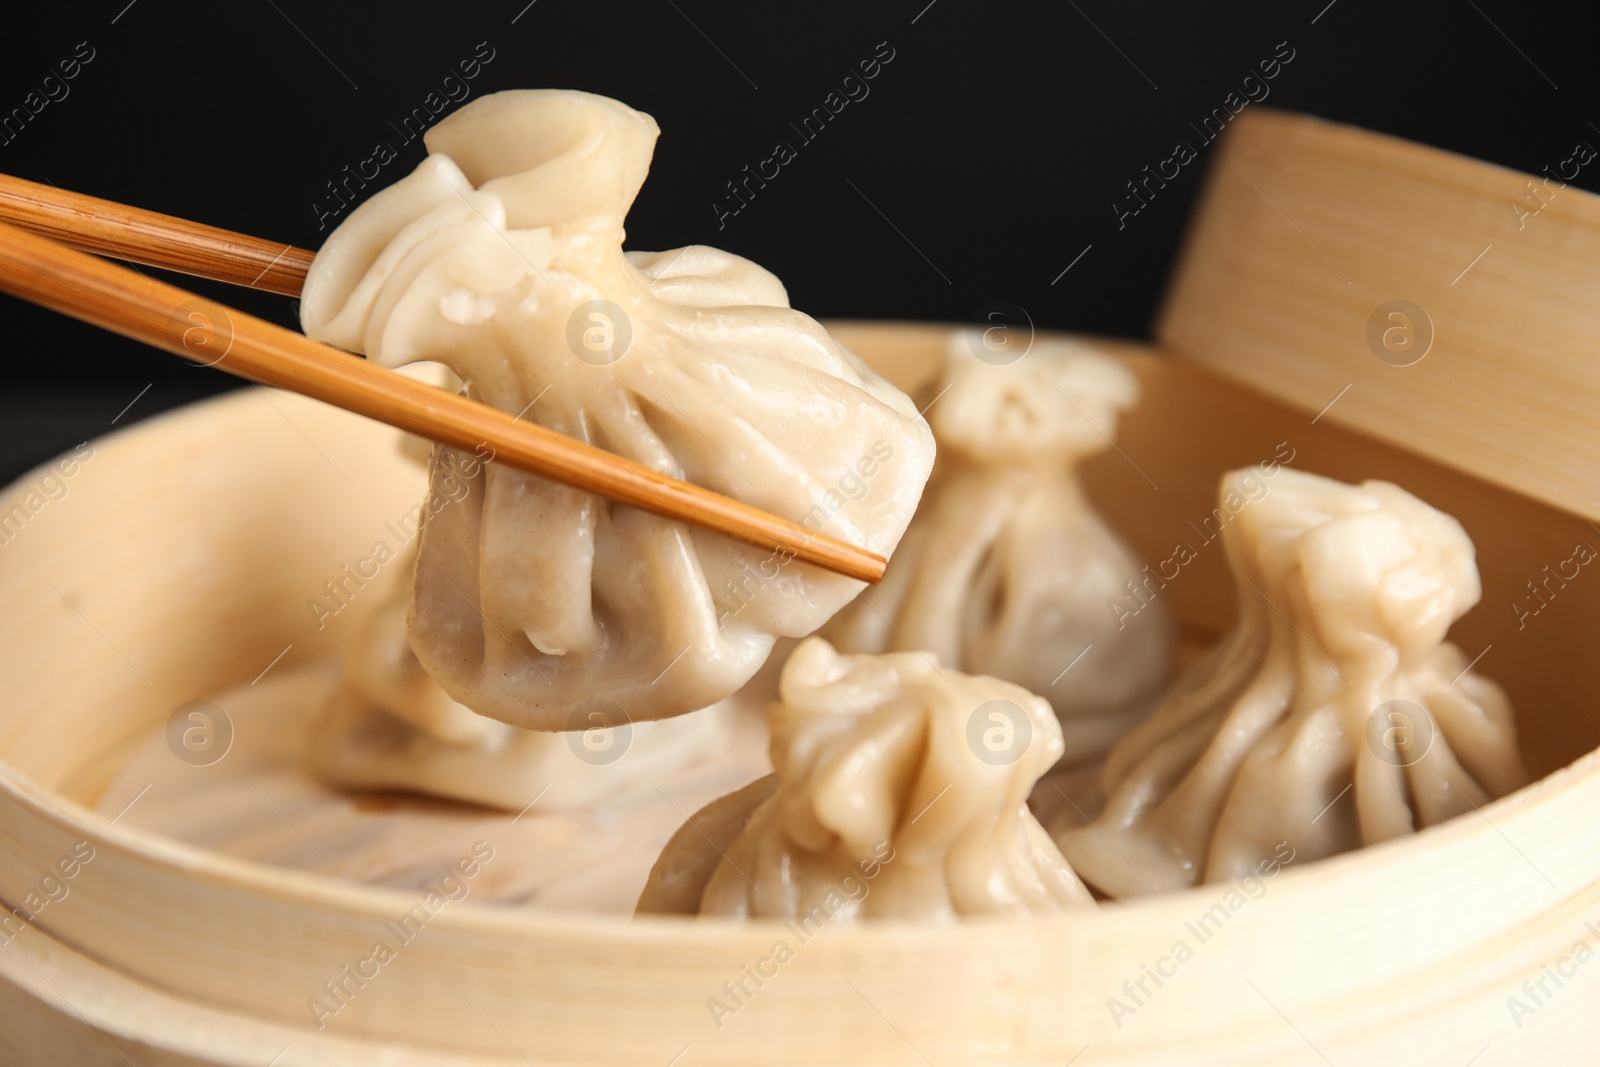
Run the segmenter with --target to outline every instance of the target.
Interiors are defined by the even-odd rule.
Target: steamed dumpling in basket
[[[1155,714],[1116,745],[1101,780],[1109,802],[1092,826],[1056,827],[1056,840],[1085,881],[1117,897],[1240,878],[1285,843],[1306,861],[1398,837],[1477,809],[1527,783],[1510,706],[1500,687],[1468,669],[1468,657],[1444,638],[1449,626],[1477,602],[1481,593],[1472,544],[1458,522],[1390,483],[1372,481],[1356,486],[1282,467],[1269,485],[1248,469],[1224,476],[1221,491],[1249,501],[1222,530],[1227,557],[1238,580],[1240,619],[1234,631],[1183,677]]]
[[[305,333],[392,366],[426,360],[442,362],[464,382],[467,394],[511,413],[887,555],[901,539],[932,465],[932,437],[913,405],[808,317],[790,309],[779,280],[746,260],[707,247],[623,254],[623,218],[645,178],[658,130],[652,119],[615,101],[577,91],[514,91],[481,98],[438,124],[424,137],[430,154],[415,172],[365,202],[332,234],[313,263],[303,294]],[[808,634],[860,591],[861,582],[489,462],[469,478],[466,496],[429,517],[422,532],[409,627],[422,666],[460,704],[515,725],[553,731],[583,726],[583,706],[604,699],[638,722],[707,707],[737,690],[763,664],[777,636]],[[839,479],[859,477],[865,464],[873,471],[860,495],[838,494]],[[434,453],[435,480],[454,465],[455,452]]]
[[[775,773],[702,809],[667,843],[638,902],[640,912],[797,919],[806,927],[859,919],[898,918],[940,922],[975,915],[1026,916],[1094,905],[1092,899],[1027,807],[1028,792],[1062,752],[1059,726],[1046,701],[998,679],[967,676],[941,665],[928,653],[841,656],[822,638],[811,638],[799,645],[783,668],[779,700],[767,713]]]
[[[1079,460],[1109,447],[1119,412],[1138,401],[1138,382],[1120,362],[1077,343],[1041,340],[1017,362],[995,365],[974,355],[982,346],[975,334],[956,333],[947,346],[944,375],[927,390],[927,414],[939,447],[938,467],[912,524],[883,581],[841,612],[822,632],[846,652],[927,650],[958,670],[1004,678],[1048,699],[1061,719],[1069,762],[1081,762],[1101,754],[1146,711],[1169,674],[1175,641],[1166,602],[1157,599],[1135,616],[1108,608],[1127,599],[1130,583],[1140,581],[1142,565],[1085,500],[1073,469]]]

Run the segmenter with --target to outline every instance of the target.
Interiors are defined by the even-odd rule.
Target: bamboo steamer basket
[[[131,750],[184,701],[255,675],[288,645],[287,665],[336,651],[306,624],[304,599],[420,496],[419,474],[396,455],[386,429],[291,395],[248,390],[165,416],[94,443],[94,454],[0,551],[0,899],[15,906],[81,841],[95,849],[69,888],[0,946],[0,1058],[8,1063],[141,1064],[1033,1064],[1581,1062],[1599,1038],[1600,969],[1575,950],[1599,945],[1600,803],[1600,579],[1580,571],[1531,618],[1510,607],[1582,541],[1599,545],[1600,369],[1584,343],[1600,333],[1600,200],[1566,189],[1520,228],[1508,209],[1527,177],[1355,130],[1251,109],[1222,144],[1153,346],[1100,342],[1138,374],[1146,396],[1084,473],[1090,496],[1147,560],[1162,560],[1212,508],[1219,473],[1293,448],[1292,466],[1347,480],[1389,478],[1459,518],[1477,545],[1485,597],[1451,635],[1512,696],[1536,783],[1473,814],[1408,838],[1311,865],[1290,865],[1235,910],[1215,885],[1038,921],[827,928],[802,944],[783,924],[558,915],[468,902],[441,912],[320,1031],[305,1003],[416,901],[414,895],[238,861],[113,822],[90,809]],[[928,379],[947,333],[933,326],[838,322],[835,333],[904,387]],[[1212,640],[1233,618],[1232,585],[1220,551],[1202,551],[1165,590],[1188,635]],[[1427,310],[1434,337],[1421,362],[1378,358],[1365,339],[1375,309],[1399,298]],[[719,1028],[706,1005],[782,939],[796,954]],[[1108,1008],[1183,938],[1194,954],[1119,1018]],[[1190,925],[1222,904],[1226,923],[1197,945]],[[43,468],[6,491],[0,514],[38,485]],[[1522,984],[1545,981],[1536,1005]]]

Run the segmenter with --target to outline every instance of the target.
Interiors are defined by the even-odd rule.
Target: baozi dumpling
[[[344,674],[308,738],[307,753],[314,773],[339,789],[408,791],[518,812],[537,797],[545,808],[579,807],[622,791],[632,784],[718,754],[727,748],[733,710],[724,703],[668,720],[628,724],[605,706],[592,707],[586,726],[576,732],[558,733],[529,731],[479,715],[450,698],[421,667],[407,638],[405,623],[416,553],[410,552],[392,564],[401,579],[362,621],[346,655]]]
[[[1061,720],[1068,756],[1074,763],[1098,756],[1145,713],[1169,676],[1175,632],[1165,602],[1154,601],[1132,621],[1108,610],[1141,576],[1141,564],[1085,500],[1073,469],[1080,459],[1109,447],[1119,411],[1137,403],[1139,383],[1122,363],[1080,344],[1041,340],[1016,363],[995,365],[976,358],[974,336],[964,332],[950,337],[943,376],[929,387],[927,415],[939,447],[938,464],[923,501],[882,582],[843,610],[821,632],[846,652],[873,652],[927,649],[958,670],[1002,678],[1049,699]]]
[[[933,437],[912,403],[803,314],[792,311],[779,280],[750,262],[707,247],[625,255],[623,218],[645,178],[658,130],[652,118],[607,98],[568,91],[512,91],[480,98],[439,123],[424,136],[430,155],[412,174],[363,203],[329,238],[311,266],[300,311],[306,334],[395,366],[420,359],[442,362],[464,382],[466,394],[509,412],[888,556],[900,540],[932,466]],[[513,725],[555,731],[581,725],[581,707],[597,698],[616,703],[635,722],[706,708],[734,692],[762,665],[778,635],[807,635],[853,597],[863,584],[803,563],[489,462],[468,478],[464,498],[428,518],[423,530],[408,631],[420,663],[455,701]],[[458,452],[435,449],[433,481],[462,466]],[[836,492],[841,479],[864,482],[859,495]]]
[[[1056,842],[1086,881],[1116,898],[1241,877],[1285,842],[1303,859],[1314,859],[1394,838],[1473,810],[1526,784],[1511,708],[1501,688],[1468,669],[1468,658],[1444,637],[1450,625],[1478,601],[1481,592],[1472,543],[1458,522],[1389,482],[1370,481],[1356,487],[1283,467],[1268,486],[1247,469],[1225,475],[1220,491],[1248,501],[1222,530],[1225,552],[1238,580],[1240,619],[1235,630],[1184,676],[1154,715],[1115,746],[1101,778],[1108,804],[1091,826],[1056,827]]]
[[[1092,905],[1093,900],[1027,807],[1028,792],[1062,752],[1059,726],[1046,701],[998,679],[968,676],[942,667],[927,653],[841,656],[822,638],[801,642],[782,669],[780,699],[767,713],[775,773],[699,811],[669,842],[652,870],[637,911],[795,919],[817,923],[884,917],[934,921],[974,915],[1033,915]]]

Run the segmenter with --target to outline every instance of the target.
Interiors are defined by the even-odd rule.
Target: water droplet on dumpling
[[[479,293],[467,288],[458,288],[440,298],[440,314],[450,322],[463,325],[470,325],[484,322],[491,318],[495,310],[495,301],[493,297]]]

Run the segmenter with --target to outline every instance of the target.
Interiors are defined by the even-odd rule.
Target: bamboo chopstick
[[[533,424],[485,405],[425,384],[298,334],[0,221],[0,290],[150,345],[259,383],[285,388],[457,448],[492,447],[496,461],[672,519],[695,524],[760,547],[781,551],[852,578],[874,583],[883,576],[885,560],[861,548]]]
[[[80,250],[289,296],[299,295],[314,252],[179,218],[0,174],[0,218],[32,233],[60,240]]]

